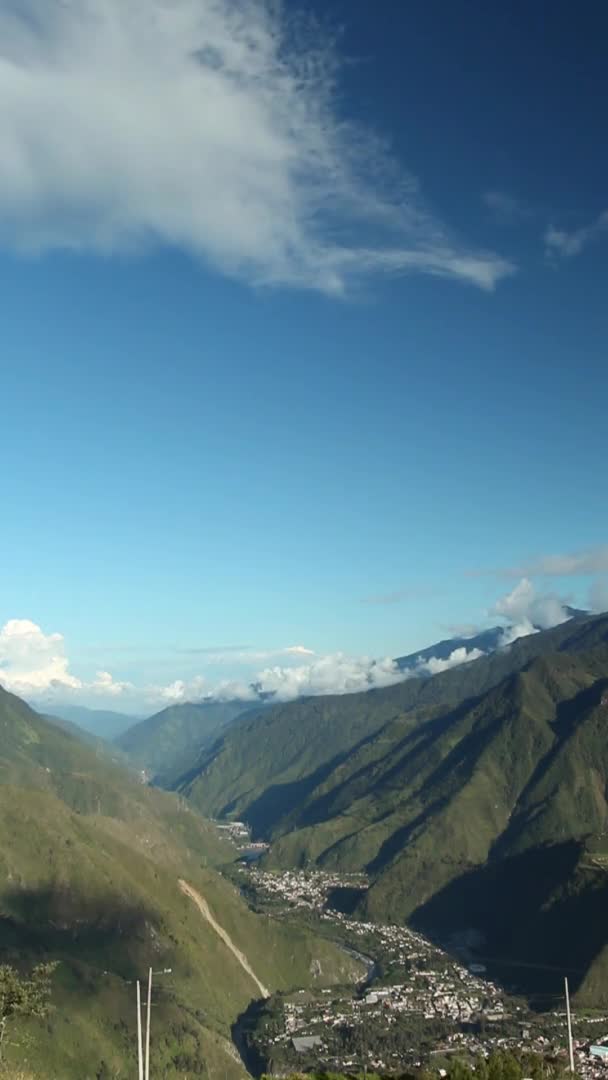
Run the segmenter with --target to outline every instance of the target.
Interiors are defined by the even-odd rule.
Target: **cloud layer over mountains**
[[[239,648],[223,652],[223,661],[249,665],[250,674],[240,678],[211,679],[203,673],[187,678],[177,678],[165,685],[136,685],[131,681],[116,679],[108,670],[98,670],[89,680],[78,676],[71,669],[61,633],[45,634],[41,627],[28,619],[11,619],[0,630],[0,686],[45,707],[50,707],[54,701],[74,701],[95,705],[112,700],[126,710],[154,709],[164,705],[196,700],[250,700],[269,699],[287,701],[303,696],[348,693],[386,686],[416,676],[431,676],[455,666],[473,661],[484,654],[480,648],[459,643],[448,656],[422,656],[404,671],[390,658],[355,657],[341,652],[329,655],[316,655],[313,650],[301,644],[266,650]],[[506,647],[517,638],[558,625],[572,616],[565,601],[554,593],[539,593],[530,580],[524,578],[489,610],[488,617],[501,619],[505,625],[497,647]],[[608,608],[608,591],[599,579],[593,587],[596,611]],[[217,662],[217,653],[209,655]]]
[[[0,136],[4,161],[0,175],[0,243],[31,253],[57,249],[100,252],[137,251],[159,244],[185,250],[219,270],[258,285],[298,286],[340,295],[353,279],[379,272],[416,272],[458,279],[489,290],[515,267],[499,255],[470,248],[456,239],[426,207],[414,180],[400,171],[376,135],[349,124],[337,105],[338,62],[327,26],[316,26],[271,0],[94,0],[0,0]]]

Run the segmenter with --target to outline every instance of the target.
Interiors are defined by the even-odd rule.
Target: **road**
[[[214,917],[204,897],[195,889],[183,879],[179,879],[179,886],[182,892],[192,900],[199,910],[201,914],[211,926],[237,960],[241,966],[256,984],[263,998],[270,998],[270,992],[259,979],[253,970],[246,956],[234,943],[229,935]]]

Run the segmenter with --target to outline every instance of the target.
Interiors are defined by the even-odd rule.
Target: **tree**
[[[50,1012],[51,978],[57,966],[55,961],[36,965],[29,976],[21,976],[11,965],[0,965],[0,1064],[3,1059],[3,1048],[8,1026],[17,1016],[44,1018]]]
[[[510,1053],[503,1051],[494,1051],[490,1056],[488,1060],[488,1070],[489,1080],[521,1080],[522,1076],[522,1069],[520,1064],[516,1058]]]
[[[458,1058],[454,1058],[450,1063],[448,1070],[448,1080],[472,1080],[472,1074],[471,1070],[465,1062]]]

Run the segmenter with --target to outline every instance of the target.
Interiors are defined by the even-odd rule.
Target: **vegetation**
[[[417,728],[421,721],[443,717],[463,703],[480,697],[512,675],[524,669],[531,661],[546,654],[584,651],[605,643],[608,635],[607,618],[576,619],[552,630],[522,638],[508,648],[428,679],[410,679],[389,688],[348,695],[315,698],[248,712],[235,729],[229,730],[201,757],[200,764],[174,785],[207,814],[245,817],[260,836],[279,836],[293,829],[295,808],[297,825],[318,823],[312,815],[303,813],[321,785],[330,788],[333,775],[339,784],[344,761],[354,762],[353,755],[362,753],[374,738],[390,750],[391,733],[381,734],[389,723],[401,724],[403,736]]]
[[[518,1056],[507,1051],[494,1051],[488,1058],[480,1057],[474,1059],[452,1056],[442,1061],[447,1080],[521,1080],[525,1077],[535,1080],[563,1080],[566,1076],[572,1077],[564,1060],[544,1057],[536,1054],[523,1054]],[[302,1072],[284,1072],[280,1074],[287,1080],[332,1080],[362,1080],[364,1075],[370,1080],[380,1080],[380,1075],[369,1070],[347,1074],[313,1069]],[[392,1075],[402,1080],[435,1080],[438,1071],[422,1066],[396,1070]],[[262,1074],[261,1080],[272,1080],[272,1076]]]
[[[199,756],[232,721],[248,708],[243,702],[211,702],[199,704],[188,703],[170,706],[158,713],[132,726],[115,740],[116,747],[123,752],[133,765],[146,770],[165,786],[170,786],[174,779],[190,769]]]
[[[42,714],[48,721],[74,737],[80,741],[85,743],[94,749],[98,755],[116,763],[128,766],[127,756],[116,746],[107,740],[80,727],[75,722],[50,714]]]
[[[314,865],[341,871],[366,871],[373,881],[358,910],[377,920],[412,919],[425,930],[445,935],[474,929],[485,934],[487,957],[567,967],[582,1000],[606,1001],[600,974],[606,967],[601,919],[588,919],[605,902],[608,880],[601,856],[590,857],[587,846],[608,829],[608,744],[606,740],[608,669],[608,617],[577,618],[552,630],[518,640],[512,647],[427,680],[413,679],[385,690],[334,698],[311,699],[247,715],[210,750],[195,772],[182,780],[179,790],[206,811],[245,818],[259,837],[273,841],[268,863],[281,867]],[[523,986],[539,982],[521,968]],[[565,944],[566,919],[577,928]]]
[[[312,984],[326,985],[358,975],[358,965],[340,949],[304,930],[295,933],[270,918],[251,913],[234,887],[215,870],[235,853],[196,812],[176,796],[150,788],[5,692],[0,694],[0,963],[21,970],[43,963],[60,961],[54,980],[55,1011],[43,1020],[21,1018],[25,1036],[31,1035],[26,1053],[10,1039],[5,1051],[8,1066],[63,1080],[86,1080],[124,1075],[132,1066],[135,1043],[135,979],[145,977],[150,964],[157,970],[171,967],[172,974],[155,982],[151,1068],[165,1078],[221,1072],[230,1080],[242,1077],[243,1070],[231,1042],[231,1025],[259,990],[192,902],[179,891],[178,878],[184,878],[204,896],[210,908],[263,983],[273,991]]]
[[[50,1011],[51,979],[57,965],[52,963],[38,963],[28,976],[20,975],[15,968],[5,964],[0,964],[0,1066],[3,1062],[5,1041],[10,1027],[19,1018],[34,1017],[41,1019],[47,1016]]]

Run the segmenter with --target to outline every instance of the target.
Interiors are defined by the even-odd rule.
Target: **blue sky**
[[[536,605],[545,594],[603,608],[608,567],[605,453],[608,225],[605,39],[608,15],[602,4],[495,5],[387,2],[380,16],[363,0],[291,5],[278,21],[256,0],[234,12],[226,1],[184,0],[168,12],[155,0],[70,6],[31,0],[18,20],[8,0],[0,0],[0,50],[6,63],[0,136],[5,166],[0,175],[0,267],[3,308],[2,423],[2,538],[0,666],[6,684],[33,697],[50,694],[133,709],[195,695],[257,671],[322,665],[322,688],[355,657],[392,657],[447,635],[452,625],[487,623],[499,598],[530,578]],[[529,615],[517,600],[516,620]]]

